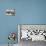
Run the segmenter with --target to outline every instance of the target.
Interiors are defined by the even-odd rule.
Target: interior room
[[[46,28],[46,0],[0,0],[0,46],[46,46],[46,36],[45,36],[46,35],[45,32],[46,32],[46,29],[45,28]],[[31,25],[33,25],[31,26]],[[39,26],[39,25],[41,25]],[[25,26],[27,26],[25,27]],[[25,33],[25,32],[27,32]],[[36,26],[35,26],[36,25]],[[44,26],[43,25],[44,25]],[[24,26],[24,27],[23,27]],[[21,28],[20,28],[21,27]],[[21,30],[20,29],[21,29]],[[23,29],[23,30],[22,30]],[[20,37],[21,36],[21,37]]]

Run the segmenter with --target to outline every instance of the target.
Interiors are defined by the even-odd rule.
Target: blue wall
[[[0,44],[3,43],[8,43],[8,41],[7,37],[10,31],[11,32],[17,32],[17,24],[46,24],[46,0],[3,0],[5,1],[0,1]],[[15,8],[16,10],[16,16],[6,16],[5,13],[5,9],[7,9],[8,8]],[[17,43],[17,40],[16,41]]]

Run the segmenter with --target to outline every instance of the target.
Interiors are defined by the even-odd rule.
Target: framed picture
[[[19,37],[18,41],[20,42],[21,40],[25,40],[38,41],[46,41],[46,25],[42,24],[41,25],[37,24],[19,24],[18,27],[18,39]]]
[[[5,15],[10,16],[15,16],[15,9],[6,9],[5,11]]]

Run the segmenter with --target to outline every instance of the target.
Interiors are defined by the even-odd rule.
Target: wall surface
[[[0,0],[0,44],[7,44],[8,43],[8,39],[7,39],[9,32],[17,32],[15,33],[19,32],[17,30],[17,24],[46,24],[46,0]],[[6,16],[5,14],[5,10],[8,8],[15,8],[16,10],[16,16]],[[17,38],[16,41],[17,43]]]

